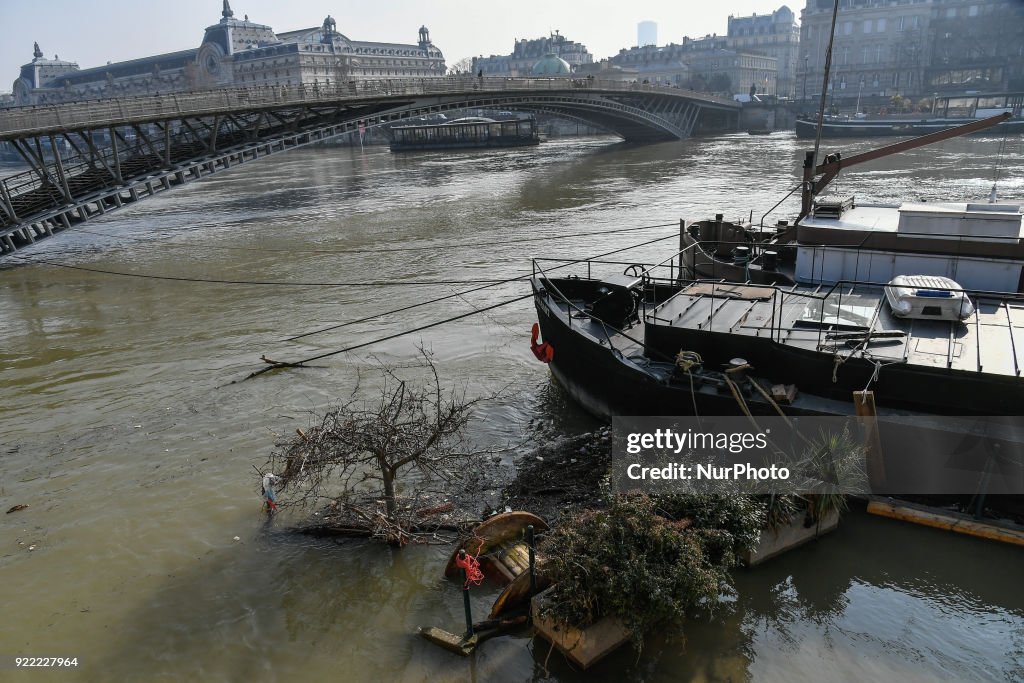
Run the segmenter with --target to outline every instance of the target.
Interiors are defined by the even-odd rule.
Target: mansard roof
[[[62,88],[66,82],[73,84],[92,82],[104,79],[108,73],[114,78],[120,78],[151,73],[157,65],[161,69],[170,69],[183,68],[186,64],[194,61],[198,49],[192,49],[177,52],[161,54],[143,58],[114,63],[77,71],[63,75],[43,87],[50,88]]]

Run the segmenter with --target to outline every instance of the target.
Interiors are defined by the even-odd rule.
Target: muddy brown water
[[[319,363],[324,367],[283,372],[232,385],[258,366],[260,354],[284,360],[306,357],[432,322],[528,292],[516,282],[293,342],[286,337],[457,291],[460,286],[366,288],[328,287],[323,283],[506,278],[529,271],[531,256],[578,257],[673,233],[671,228],[560,239],[558,235],[662,224],[725,213],[728,218],[763,213],[797,182],[803,145],[790,134],[734,135],[638,147],[603,138],[551,141],[531,150],[393,155],[383,149],[312,148],[246,165],[41,243],[0,264],[0,509],[28,503],[26,510],[0,516],[0,656],[78,656],[76,671],[2,672],[3,680],[275,681],[312,680],[464,681],[595,680],[669,681],[1024,680],[1024,555],[1019,549],[854,514],[831,536],[737,577],[737,589],[714,618],[695,617],[682,644],[653,637],[639,660],[627,650],[611,656],[592,678],[576,672],[544,643],[517,636],[488,642],[473,660],[456,659],[412,635],[419,624],[459,629],[463,612],[458,589],[441,579],[445,550],[431,547],[392,549],[297,536],[263,518],[252,466],[264,463],[279,435],[308,424],[308,414],[350,393],[358,372],[372,388],[374,362],[406,363],[420,342],[432,351],[443,377],[479,394],[506,387],[506,398],[481,410],[472,432],[478,441],[548,440],[595,425],[565,398],[527,348],[533,313],[529,300]],[[985,137],[956,140],[842,174],[839,189],[865,200],[987,198],[1000,140]],[[1019,139],[1008,141],[999,174],[1002,198],[1024,200],[1024,149]],[[131,277],[114,273],[194,279],[306,283],[302,286],[223,284]],[[666,250],[655,244],[627,257],[637,261],[659,258]],[[494,593],[475,591],[474,606],[482,615]],[[869,148],[868,141],[843,141],[845,155]],[[797,205],[790,199],[778,216],[790,216]]]

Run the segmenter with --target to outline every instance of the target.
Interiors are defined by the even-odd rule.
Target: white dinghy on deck
[[[954,322],[968,319],[975,313],[974,305],[958,283],[946,277],[925,275],[901,275],[892,279],[885,288],[886,297],[894,315],[900,318],[950,321]]]

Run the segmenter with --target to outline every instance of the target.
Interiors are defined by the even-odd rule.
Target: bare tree
[[[472,72],[473,59],[470,57],[465,57],[455,62],[449,66],[448,72],[450,75],[454,75]]]
[[[326,496],[346,529],[378,537],[401,546],[423,533],[431,533],[438,528],[437,514],[450,511],[453,506],[444,502],[445,485],[473,470],[472,463],[481,459],[485,451],[466,449],[465,431],[473,406],[488,397],[467,400],[464,390],[444,389],[429,354],[423,352],[418,368],[426,371],[427,381],[418,385],[400,377],[394,367],[380,366],[383,382],[378,399],[360,399],[358,386],[346,403],[323,414],[306,432],[301,430],[272,455],[270,466],[278,490],[276,499],[279,505],[319,505]]]

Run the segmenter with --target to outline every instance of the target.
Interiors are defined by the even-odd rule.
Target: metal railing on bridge
[[[365,80],[331,85],[264,86],[177,92],[133,97],[20,107],[0,111],[0,140],[51,132],[99,128],[130,123],[139,123],[185,116],[207,115],[304,104],[351,102],[363,99],[398,98],[410,96],[453,95],[476,91],[484,93],[586,90],[608,93],[637,94],[664,94],[697,101],[705,106],[733,110],[741,107],[737,102],[704,93],[664,86],[582,78],[517,78],[477,77],[468,75],[429,79]]]

